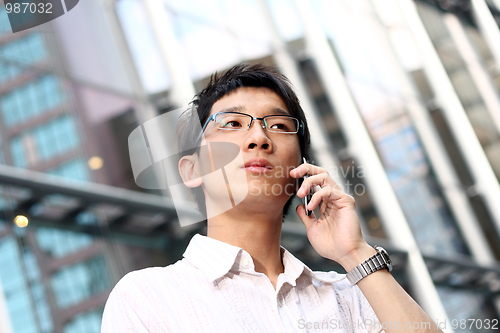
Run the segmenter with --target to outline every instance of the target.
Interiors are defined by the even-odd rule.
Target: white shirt
[[[351,287],[344,274],[333,272],[314,272],[281,246],[284,273],[279,275],[275,289],[266,275],[255,271],[253,261],[249,253],[241,248],[196,233],[191,240],[181,260],[166,267],[147,268],[129,273],[120,280],[111,292],[106,304],[102,321],[102,333],[144,332],[232,332],[352,332],[382,332],[380,325],[374,325],[377,318],[366,299],[357,286]]]

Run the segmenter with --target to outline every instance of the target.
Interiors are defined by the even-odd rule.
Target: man
[[[179,160],[179,170],[185,185],[191,188],[201,210],[207,212],[207,236],[195,235],[191,240],[182,260],[163,268],[149,268],[127,274],[114,288],[105,307],[101,332],[365,332],[394,332],[402,330],[438,332],[436,325],[399,285],[389,273],[390,264],[383,250],[370,247],[362,236],[353,198],[342,191],[325,170],[302,160],[309,160],[309,133],[305,116],[288,80],[273,69],[259,65],[238,65],[221,75],[214,75],[208,85],[193,101],[195,114],[185,114],[185,120],[179,128],[181,148],[192,147],[194,142],[209,148],[214,142],[228,142],[239,146],[244,163],[234,163],[224,167],[229,181],[226,186],[206,180],[204,168],[213,163],[210,148],[190,151]],[[303,198],[316,186],[320,187],[308,204],[308,211],[320,206],[321,216],[307,215],[304,204],[297,206],[296,212],[307,228],[307,236],[314,249],[322,256],[339,263],[349,272],[347,276],[333,272],[314,272],[280,245],[282,223],[294,195]],[[221,209],[221,198],[229,192],[234,200],[245,188],[249,190],[245,198],[231,209]],[[285,190],[306,174],[310,175],[295,194]],[[204,125],[201,133],[195,133],[192,121],[193,115]],[[371,266],[360,275],[359,265],[368,259]],[[399,329],[385,328],[389,322],[400,323]],[[413,323],[428,323],[415,329]]]

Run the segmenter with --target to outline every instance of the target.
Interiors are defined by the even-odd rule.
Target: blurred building
[[[19,33],[0,34],[0,128],[3,164],[136,191],[127,150],[127,135],[142,122],[186,103],[207,81],[210,74],[243,62],[277,65],[297,88],[312,131],[313,162],[327,169],[338,184],[355,197],[364,234],[371,243],[385,245],[395,257],[395,277],[433,318],[447,319],[450,332],[452,320],[500,318],[500,4],[498,0],[310,0],[201,1],[105,0],[79,4],[69,13],[45,25]],[[159,216],[141,217],[142,230],[126,210],[112,218],[109,208],[103,219],[94,208],[80,203],[65,209],[61,219],[68,223],[50,227],[50,218],[36,220],[36,215],[62,196],[39,195],[26,183],[25,190],[5,185],[2,195],[6,222],[0,225],[0,316],[6,312],[14,332],[99,332],[101,310],[110,289],[125,272],[155,264],[167,264],[178,260],[193,233],[203,231],[202,225],[184,232],[177,227],[173,208],[165,208]],[[339,269],[319,257],[310,246],[300,222],[292,214],[284,225],[283,244],[313,269]],[[33,216],[33,223],[23,229],[12,226],[12,218],[23,209]],[[111,190],[101,203],[127,206],[118,193]],[[86,201],[75,182],[74,196]],[[109,225],[122,236],[109,237]],[[6,16],[1,12],[0,27],[6,27]],[[477,332],[487,328],[469,327],[463,331]],[[90,187],[97,194],[101,187]],[[153,239],[167,239],[154,244]]]
[[[78,14],[65,16],[41,26],[12,34],[4,6],[0,11],[0,110],[1,164],[62,177],[53,181],[71,184],[73,180],[93,182],[126,188],[134,188],[127,148],[127,129],[132,130],[137,124],[134,114],[135,93],[129,82],[119,55],[120,49],[106,16],[102,12],[104,4],[96,2],[78,4]],[[1,302],[0,321],[8,323],[14,332],[99,332],[103,307],[113,284],[123,275],[112,269],[117,257],[110,258],[108,245],[91,235],[37,224],[36,217],[46,214],[59,215],[57,208],[68,198],[56,193],[44,197],[44,192],[37,190],[26,191],[16,187],[1,187],[1,201],[3,220],[0,224],[0,260]],[[97,217],[77,206],[62,215],[63,220],[71,220],[80,225],[92,224]],[[24,229],[16,228],[12,222],[17,214],[28,216],[33,226]],[[135,262],[132,257],[127,262]]]

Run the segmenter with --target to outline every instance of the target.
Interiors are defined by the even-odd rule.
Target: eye
[[[280,123],[275,123],[277,124],[274,124],[269,128],[282,131],[288,131],[288,127],[284,124]]]
[[[237,128],[242,127],[241,123],[239,121],[233,120],[231,120],[221,124],[222,129],[223,128]]]

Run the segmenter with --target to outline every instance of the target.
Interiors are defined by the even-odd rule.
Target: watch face
[[[375,246],[376,250],[379,251],[384,258],[387,264],[387,269],[388,267],[389,272],[391,272],[393,267],[392,266],[392,262],[388,253],[385,249],[379,246]]]

